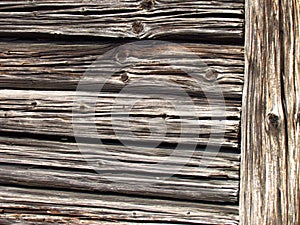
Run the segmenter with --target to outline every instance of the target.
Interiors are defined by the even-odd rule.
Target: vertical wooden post
[[[300,60],[299,7],[299,0],[246,0],[245,63],[245,85],[243,101],[242,128],[242,151],[240,209],[240,224],[245,225],[296,225],[300,224],[300,111],[300,79],[299,64]]]

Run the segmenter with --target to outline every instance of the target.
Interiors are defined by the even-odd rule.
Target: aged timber
[[[300,124],[299,117],[300,103],[299,99],[300,93],[300,75],[299,71],[300,61],[299,57],[300,47],[300,37],[299,28],[300,8],[299,1],[295,0],[272,1],[260,0],[253,1],[248,0],[246,4],[246,31],[245,48],[246,54],[245,89],[243,101],[242,132],[242,158],[241,179],[240,212],[242,225],[289,225],[300,224],[300,146]]]
[[[198,1],[191,0],[183,1],[179,0],[173,1],[168,0],[158,1],[146,0],[142,1],[128,0],[86,0],[74,2],[69,0],[57,1],[42,0],[36,1],[20,1],[2,0],[0,3],[0,31],[3,36],[18,36],[23,35],[33,37],[37,35],[70,35],[107,37],[122,38],[163,38],[172,39],[176,38],[193,39],[212,39],[237,41],[241,42],[243,34],[243,18],[244,0],[224,0],[210,1],[212,0]]]
[[[135,1],[131,0],[105,1],[91,0],[72,1],[68,0],[14,1],[5,0],[0,3],[0,50],[0,224],[9,225],[17,222],[28,225],[45,224],[180,224],[238,225],[239,221],[238,208],[240,157],[239,141],[241,104],[244,75],[244,51],[243,46],[244,0],[193,1],[164,0],[158,1],[151,0]],[[102,82],[103,88],[95,103],[95,124],[98,134],[94,134],[82,120],[93,113],[92,101],[85,104],[74,102],[78,83],[97,58],[108,51],[133,41],[151,39],[175,42],[197,55],[209,69],[198,74],[201,85],[184,71],[194,71],[195,65],[188,52],[174,46],[169,54],[162,55],[161,47],[143,49],[144,52],[177,62],[175,66],[150,60],[146,61],[143,53],[128,58],[129,64]],[[187,94],[193,102],[195,114],[192,119],[188,101],[180,101],[185,106],[177,110],[171,103],[178,99],[178,93],[159,97],[139,90],[148,90],[159,82],[173,83]],[[187,144],[196,143],[194,153],[188,147],[183,154],[175,155],[172,161],[165,162],[164,167],[156,169],[155,165],[172,155],[182,134],[181,141]],[[102,157],[96,172],[80,149],[87,146],[93,158],[95,152]],[[136,102],[130,112],[130,126],[124,126],[127,120],[126,113],[114,106],[116,98],[121,105],[131,101]],[[107,60],[97,71],[99,77],[104,73],[111,71],[113,64]],[[87,142],[75,142],[73,126],[74,122],[81,131],[80,136]],[[216,96],[219,88],[225,99],[215,98],[212,105],[205,95]],[[205,149],[208,145],[217,146],[222,139],[220,152],[216,154],[211,148]],[[124,88],[139,82],[139,88],[121,92]],[[118,131],[123,133],[122,138],[131,144],[125,146],[117,135]],[[88,90],[79,94],[89,98],[95,94]],[[74,114],[74,109],[85,111],[82,115]],[[102,142],[100,146],[93,141],[100,137]],[[186,160],[186,165],[179,170],[175,170]],[[223,109],[222,116],[212,113]],[[112,127],[112,110],[116,121]],[[162,142],[157,147],[148,144]],[[169,171],[174,171],[174,175],[168,178]],[[114,60],[119,60],[121,56],[116,54]],[[134,140],[130,132],[136,135]]]

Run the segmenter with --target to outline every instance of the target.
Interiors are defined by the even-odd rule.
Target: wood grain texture
[[[79,147],[85,144],[91,149],[99,150],[98,146],[90,143],[75,143],[64,139],[50,140],[27,138],[0,137],[2,162],[7,164],[12,163],[28,164],[28,166],[37,166],[54,167],[69,170],[91,170],[92,166],[88,165],[84,156],[80,155]],[[222,152],[216,153],[197,149],[192,156],[190,160],[177,174],[187,178],[192,176],[199,177],[204,177],[214,179],[230,179],[235,180],[239,179],[238,173],[240,156],[238,154]],[[173,149],[169,148],[156,148],[136,146],[133,145],[128,147],[112,143],[103,145],[108,152],[103,153],[103,157],[110,158],[114,157],[119,160],[123,160],[124,169],[127,164],[133,161],[137,162],[132,171],[146,171],[148,167],[142,166],[148,163],[151,164],[159,161],[172,153]],[[175,160],[173,163],[167,163],[171,167],[177,164]],[[147,171],[150,174],[154,171]],[[161,170],[162,175],[165,172]]]
[[[103,43],[99,44],[82,43],[76,44],[60,43],[4,42],[0,44],[3,53],[0,60],[1,65],[0,70],[3,74],[0,78],[0,87],[13,90],[1,90],[2,127],[0,128],[2,132],[21,132],[52,135],[73,136],[72,123],[72,110],[76,86],[93,61],[99,56],[117,45]],[[118,93],[126,86],[138,82],[142,89],[146,89],[158,80],[177,84],[180,88],[193,95],[191,99],[194,103],[197,116],[199,120],[190,122],[189,132],[200,135],[198,140],[199,144],[204,145],[208,142],[210,129],[214,122],[207,117],[216,120],[221,119],[215,116],[213,111],[222,110],[222,101],[216,100],[213,105],[208,102],[200,86],[190,77],[171,66],[143,61],[143,55],[137,55],[135,61],[118,73],[114,75],[109,79],[103,81],[105,92],[97,100],[96,112],[99,119],[99,131],[104,138],[112,138],[112,129],[108,126],[111,122],[109,113],[114,109],[114,99],[119,98],[125,104],[130,100],[136,99],[137,103],[130,113],[134,118],[132,125],[140,136],[147,136],[149,132],[142,129],[147,125],[149,118],[159,118],[166,117],[166,122],[172,129],[172,134],[166,141],[170,143],[177,139],[180,132],[180,121],[187,124],[189,120],[179,120],[177,116],[187,116],[191,113],[189,108],[179,111],[166,102],[176,100],[175,96],[168,96],[164,99],[153,97],[146,93],[138,93],[135,88],[132,93]],[[212,81],[216,81],[225,99],[224,119],[221,123],[226,125],[225,136],[223,147],[232,148],[237,150],[242,87],[243,81],[243,48],[234,46],[225,46],[183,43],[181,45],[194,52],[201,58],[213,72],[212,80],[208,73],[200,73],[203,85],[209,86]],[[163,55],[162,58],[176,58],[176,53],[188,57],[176,59],[179,66],[193,70],[193,64],[189,59],[189,53],[183,53],[181,48],[174,48],[171,54]],[[100,67],[102,72],[110,69],[112,65],[108,61]],[[119,112],[118,120],[121,124],[127,119]],[[205,91],[213,94],[217,87],[213,86]],[[20,88],[25,89],[36,89],[36,91],[16,91]],[[159,48],[155,48],[152,55],[160,54]],[[144,85],[140,81],[147,77],[148,83]],[[118,125],[117,130],[125,132],[124,127]],[[84,106],[87,113],[91,110],[88,105]],[[125,82],[121,79],[125,73],[127,78]],[[84,137],[90,137],[91,133],[87,132]],[[180,102],[184,105],[190,103]],[[201,130],[196,128],[200,125]],[[84,94],[88,96],[93,94]]]
[[[95,167],[87,163],[85,157],[81,155],[76,143],[18,138],[1,138],[0,143],[2,159],[1,163],[0,182],[7,185],[21,185],[30,187],[51,188],[60,188],[81,191],[96,191],[100,193],[109,193],[130,194],[140,196],[162,198],[166,197],[176,199],[199,201],[237,203],[238,183],[239,155],[230,153],[220,153],[216,155],[212,152],[196,151],[188,163],[181,168],[173,177],[167,178],[169,171],[175,170],[176,164],[180,165],[182,158],[164,164],[165,169],[153,168],[153,163],[158,163],[171,153],[172,149],[151,148],[131,146],[131,148],[114,145],[104,145],[100,150],[98,145],[88,144],[91,152],[97,152],[106,163]],[[113,167],[117,165],[118,171]],[[98,174],[93,170],[97,169]]]
[[[283,43],[284,65],[283,72],[284,76],[282,80],[284,85],[284,107],[286,123],[287,147],[287,160],[288,164],[287,173],[287,180],[288,222],[287,224],[300,224],[300,5],[299,1],[288,1],[284,0],[282,8],[283,18],[283,29],[284,34],[282,38]]]
[[[71,44],[66,42],[24,41],[0,42],[2,52],[0,59],[1,66],[0,115],[1,124],[0,153],[1,157],[0,170],[0,183],[11,188],[10,192],[15,195],[13,188],[22,187],[22,191],[41,190],[66,190],[71,199],[86,192],[93,192],[93,196],[101,194],[110,197],[117,194],[120,198],[139,199],[146,201],[142,206],[152,204],[154,200],[167,199],[166,204],[182,204],[182,201],[188,201],[204,213],[202,217],[194,217],[188,220],[182,219],[175,214],[171,218],[151,214],[140,219],[125,218],[121,223],[130,221],[141,224],[144,220],[148,222],[179,224],[238,224],[237,212],[240,159],[238,141],[241,104],[241,93],[243,82],[243,48],[229,45],[181,44],[196,53],[213,71],[212,78],[206,73],[201,73],[201,79],[205,85],[217,80],[224,94],[225,111],[222,119],[211,112],[222,109],[222,101],[217,99],[210,105],[199,85],[190,77],[172,66],[142,61],[124,69],[105,82],[104,91],[98,94],[95,109],[99,134],[104,140],[101,158],[119,168],[117,173],[106,166],[97,168],[99,175],[80,153],[78,147],[85,145],[92,151],[99,151],[99,146],[91,143],[75,143],[72,122],[73,108],[79,109],[83,106],[74,101],[76,86],[93,61],[100,55],[120,44],[79,42]],[[190,99],[195,103],[196,120],[188,117],[190,108],[175,109],[168,102],[177,98],[176,94],[165,99],[138,92],[119,93],[125,86],[145,77],[153,83],[157,80],[175,82],[181,88],[190,94]],[[5,222],[27,220],[31,223],[42,221],[58,221],[73,224],[79,223],[85,224],[87,219],[79,215],[76,222],[73,214],[69,214],[66,208],[56,208],[58,214],[33,212],[34,202],[40,197],[31,195],[26,206],[22,203],[13,205],[3,202],[4,212],[0,217]],[[163,160],[172,153],[177,142],[181,123],[189,125],[186,134],[199,134],[196,140],[198,146],[186,165],[176,172],[174,177],[163,179],[184,160],[184,154],[176,158],[157,173],[152,165]],[[128,147],[120,144],[111,127],[111,112],[114,108],[114,102],[117,97],[124,103],[135,99],[139,100],[131,110],[132,127],[127,127],[122,125],[126,118],[120,110],[114,112],[119,123],[113,129],[129,132],[133,129],[140,138],[141,143]],[[164,145],[151,148],[146,145],[145,139],[149,140],[149,120],[153,121],[155,127],[159,127],[162,118],[169,127],[169,134],[164,140]],[[219,130],[215,130],[215,135],[222,131],[222,123],[227,124],[220,153],[204,151],[211,133],[210,125],[220,124]],[[120,221],[124,214],[120,211],[109,217],[112,222]],[[104,216],[97,217],[91,216],[88,220],[96,224],[106,220]],[[187,67],[191,64],[186,58],[178,58],[178,64]],[[92,212],[82,206],[77,206],[85,216]],[[161,141],[162,132],[155,136],[149,141]],[[84,108],[87,113],[93,113],[89,103]],[[109,70],[111,65],[107,62],[101,70]],[[97,138],[88,133],[81,133],[87,138]],[[93,96],[93,92],[85,92],[84,96]],[[125,83],[122,78],[124,73],[128,76]],[[191,142],[191,138],[186,137],[185,142]],[[113,182],[108,178],[112,178],[121,182]],[[172,53],[182,51],[174,48]],[[3,201],[10,198],[5,194]],[[214,94],[214,88],[207,91]],[[143,57],[137,55],[136,60]],[[180,104],[188,105],[187,101]],[[75,203],[70,200],[70,205]]]
[[[204,38],[208,39],[229,40],[234,41],[234,39],[241,41],[243,32],[243,16],[244,0],[238,0],[197,1],[189,0],[184,1],[164,0],[154,1],[146,0],[141,1],[129,0],[114,0],[110,1],[102,0],[71,1],[67,0],[53,1],[49,0],[35,1],[3,0],[0,4],[0,31],[2,36],[12,36],[29,35],[33,37],[37,35],[72,35],[123,38],[165,38],[172,39],[176,38],[193,39],[199,40]]]
[[[114,49],[127,43],[122,41],[109,43],[105,42],[87,43],[78,42],[74,43],[64,42],[54,42],[48,43],[44,41],[34,42],[2,41],[0,44],[1,53],[0,54],[0,88],[22,89],[59,90],[76,90],[79,81],[87,70],[96,59],[110,50]],[[174,61],[176,65],[164,65],[158,62],[151,62],[151,60],[146,60],[143,54],[137,53],[132,62],[128,61],[128,65],[112,76],[110,80],[105,80],[106,85],[102,88],[111,91],[118,92],[127,85],[136,82],[146,77],[148,79],[177,82],[187,92],[199,95],[202,91],[199,87],[195,86],[195,81],[191,79],[183,73],[182,68],[192,71],[198,65],[194,65],[189,52],[184,52],[183,47],[194,53],[207,67],[211,69],[212,73],[199,73],[204,85],[216,81],[222,92],[225,98],[230,98],[241,99],[244,71],[243,59],[244,55],[243,47],[239,46],[192,43],[185,42],[176,44],[168,54],[162,54],[159,47],[167,44],[158,42],[155,48],[146,46],[143,53],[150,52],[149,54],[161,56],[161,61]],[[101,63],[101,69],[100,74],[111,70],[112,62],[107,60]],[[114,62],[119,60],[118,52],[110,59]],[[129,77],[123,82],[122,76]],[[181,56],[179,59],[177,55]]]
[[[61,191],[5,187],[0,186],[0,207],[4,210],[1,212],[2,222],[9,221],[3,225],[20,220],[23,224],[52,224],[133,224],[152,224],[194,224],[197,220],[197,224],[223,224],[234,225],[238,224],[238,211],[237,206],[231,206],[223,205],[217,206],[206,204],[186,202],[187,201],[176,201],[122,196],[116,195],[103,195],[88,193],[77,193]],[[19,214],[20,208],[23,213]]]
[[[242,126],[242,154],[240,208],[241,224],[247,225],[268,224],[276,225],[282,224],[291,225],[300,223],[299,216],[300,199],[299,194],[299,166],[300,162],[299,145],[299,62],[299,0],[289,1],[247,1],[246,6],[246,66],[245,89],[243,101]]]
[[[238,154],[238,142],[239,122],[238,118],[234,120],[227,120],[223,117],[223,121],[217,118],[217,122],[204,116],[206,111],[203,108],[204,115],[199,110],[194,118],[189,115],[189,109],[182,111],[178,111],[175,109],[168,110],[166,100],[160,102],[161,106],[152,110],[151,102],[158,103],[157,98],[150,98],[150,100],[137,96],[133,96],[123,97],[124,101],[128,101],[134,98],[138,100],[143,99],[138,108],[147,108],[143,111],[134,109],[130,111],[130,117],[126,116],[126,113],[115,109],[110,110],[115,102],[114,95],[99,96],[99,101],[95,113],[89,111],[82,113],[76,113],[66,110],[58,111],[53,108],[51,103],[59,102],[63,105],[69,104],[69,109],[72,105],[74,100],[74,93],[49,92],[29,91],[0,90],[1,100],[4,99],[3,110],[0,114],[1,127],[0,132],[12,132],[51,135],[56,135],[70,137],[74,137],[74,123],[78,129],[83,130],[78,136],[86,138],[117,139],[132,141],[137,140],[156,141],[170,143],[195,143],[204,146],[209,142],[215,146],[219,144],[226,148],[234,148]],[[95,117],[95,126],[98,132],[94,135],[93,126],[89,122],[93,114]],[[19,99],[21,95],[33,100],[26,103],[21,99]],[[13,105],[24,105],[18,110],[12,110]],[[38,105],[34,106],[31,102],[38,102],[42,108]],[[156,127],[162,129],[151,130],[151,127]],[[234,111],[239,112],[237,106]],[[190,117],[184,119],[185,114]],[[165,129],[161,128],[163,122]],[[46,102],[45,106],[42,102]],[[10,99],[13,101],[6,101]]]
[[[144,0],[140,1],[126,0],[109,1],[103,0],[56,0],[27,1],[3,0],[0,5],[0,92],[0,224],[20,223],[26,225],[51,224],[170,224],[235,225],[239,224],[238,203],[240,158],[239,139],[241,103],[244,78],[244,50],[241,44],[243,40],[244,0],[195,0]],[[81,122],[93,113],[93,82],[85,92],[76,92],[77,86],[87,70],[91,70],[99,76],[111,72],[113,65],[110,59],[129,63],[109,79],[97,80],[103,87],[95,103],[97,135],[93,133],[88,121]],[[131,58],[117,53],[102,63],[100,69],[90,66],[98,57],[115,48],[139,39],[157,39],[156,48],[143,46],[143,52],[137,51]],[[193,109],[188,101],[180,99],[181,108],[174,108],[172,102],[178,105],[180,94],[175,92],[161,98],[146,91],[160,83],[174,84],[189,95],[189,99],[195,104]],[[187,50],[197,55],[208,69],[199,72],[198,82],[185,71],[196,71],[198,63]],[[189,147],[174,155],[171,161],[165,161],[174,151],[182,134],[180,141],[190,145],[196,143],[194,152]],[[174,41],[185,49],[174,46],[170,52],[163,53],[159,39]],[[130,112],[130,126],[126,126],[127,117],[121,105],[132,101],[136,102]],[[162,63],[154,60],[145,61],[145,54],[158,55],[167,61]],[[88,149],[88,156],[98,160],[97,166],[88,162],[87,155],[81,154],[83,146]],[[81,131],[82,143],[74,137],[74,122]],[[84,104],[74,101],[77,94],[92,100]],[[139,88],[121,92],[127,87],[137,83]],[[219,153],[205,146],[218,146],[222,146]],[[157,162],[164,162],[163,166],[156,168]],[[93,141],[101,137],[101,145]],[[208,99],[208,95],[213,98],[213,105]],[[112,127],[112,110],[115,122]],[[85,113],[77,115],[78,109]],[[166,133],[161,127],[166,124]],[[150,143],[161,143],[153,147]],[[118,132],[123,133],[121,141]],[[131,143],[123,144],[122,139]],[[114,105],[117,98],[119,106]],[[174,175],[169,178],[170,170]],[[222,111],[222,115],[213,112]],[[220,90],[223,97],[218,96]]]

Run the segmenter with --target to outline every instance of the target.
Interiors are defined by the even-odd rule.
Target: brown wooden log
[[[40,35],[72,35],[123,38],[164,38],[173,39],[177,37],[187,39],[202,39],[237,40],[241,41],[243,32],[243,0],[238,0],[196,1],[190,0],[186,1],[154,0],[144,0],[140,1],[128,0],[115,0],[109,1],[103,0],[87,1],[79,1],[75,2],[70,0],[56,1],[42,0],[44,1],[35,1],[3,0],[0,4],[0,28],[1,36],[18,36],[23,35],[33,37]]]
[[[103,43],[82,43],[78,42],[71,44],[67,42],[58,42],[54,43],[40,42],[0,42],[0,48],[2,53],[0,55],[0,88],[12,89],[67,90],[76,90],[79,81],[97,58],[108,51],[126,43],[120,42],[113,44]],[[148,54],[161,57],[161,61],[172,61],[174,65],[165,65],[149,60],[145,63],[145,56],[139,52],[132,61],[128,61],[128,65],[112,76],[110,80],[105,80],[106,84],[103,89],[110,91],[118,92],[127,85],[137,82],[146,78],[150,81],[170,81],[179,85],[187,92],[198,95],[203,92],[199,86],[195,85],[195,81],[185,74],[183,70],[191,71],[195,70],[194,65],[189,52],[183,51],[184,48],[192,52],[210,69],[212,73],[199,73],[199,77],[205,85],[216,81],[225,98],[231,98],[240,99],[242,94],[243,76],[243,48],[238,46],[181,43],[177,46],[172,47],[172,52],[161,53],[159,46],[164,46],[166,43],[157,43],[156,48],[150,47],[144,49],[144,53],[151,52]],[[101,70],[98,72],[103,74],[111,70],[113,60],[117,60],[118,54],[110,59],[112,60],[101,61]],[[214,92],[215,87],[206,92]],[[125,76],[128,78],[123,82]]]
[[[237,115],[235,120],[226,120],[226,117],[220,118],[207,119],[206,114],[215,112],[206,112],[208,105],[206,107],[195,107],[195,115],[190,113],[190,108],[186,107],[183,112],[175,109],[168,110],[168,99],[161,102],[154,98],[148,97],[149,100],[139,96],[121,96],[124,104],[131,99],[136,98],[141,101],[136,111],[134,108],[128,112],[130,116],[120,108],[113,109],[115,96],[110,94],[99,96],[95,113],[86,108],[84,112],[74,112],[70,111],[73,105],[74,97],[75,93],[56,92],[1,90],[1,94],[0,101],[4,103],[1,108],[6,111],[0,112],[1,125],[0,132],[13,132],[34,134],[55,135],[70,137],[74,137],[74,123],[76,128],[82,130],[77,136],[87,138],[97,138],[114,140],[119,139],[131,141],[137,140],[144,141],[175,143],[196,143],[200,145],[206,145],[209,141],[210,145],[238,149],[238,143],[239,121]],[[57,111],[54,105],[61,104],[70,108],[67,110]],[[95,118],[95,126],[88,121]],[[23,105],[17,110],[11,109],[19,105]],[[239,106],[232,109],[238,113]],[[162,128],[151,131],[151,127]],[[98,130],[98,133],[93,132],[93,127]],[[155,106],[158,102],[160,102],[161,106]],[[137,110],[144,107],[146,110]],[[218,105],[212,108],[217,109]],[[182,101],[180,104],[186,104]],[[27,99],[27,103],[23,100]]]
[[[30,138],[6,137],[0,137],[1,154],[2,158],[1,162],[8,164],[19,164],[31,166],[42,166],[76,171],[77,170],[90,170],[94,168],[86,162],[85,156],[81,155],[79,148],[83,145],[87,145],[92,150],[99,151],[99,146],[91,143],[76,143],[65,140],[42,140]],[[222,152],[216,153],[200,149],[196,149],[191,156],[189,161],[176,174],[186,179],[190,178],[196,180],[202,177],[213,179],[230,179],[235,180],[239,179],[239,164],[240,156],[237,154]],[[106,151],[102,151],[103,158],[122,160],[122,164],[124,168],[134,161],[136,162],[132,168],[127,167],[127,170],[147,172],[147,164],[151,164],[159,162],[172,153],[174,149],[168,148],[156,148],[137,146],[132,145],[128,147],[116,144],[102,144]],[[176,166],[176,159],[175,161],[166,163],[165,171],[168,171],[168,166],[172,167]],[[178,163],[180,163],[180,158],[185,156],[177,157]],[[163,167],[160,172],[165,174]],[[149,175],[154,172],[148,170]]]
[[[214,153],[203,153],[207,160],[201,156],[201,151],[197,157],[197,151],[191,155],[198,158],[189,160],[188,164],[177,174],[186,178],[177,178],[168,182],[162,181],[149,189],[143,185],[133,185],[132,181],[142,184],[142,179],[125,173],[143,173],[148,174],[147,183],[158,182],[156,172],[161,176],[168,175],[169,171],[176,168],[176,164],[180,164],[187,153],[180,155],[170,164],[165,165],[166,171],[162,170],[156,171],[150,166],[154,163],[159,162],[172,153],[173,149],[159,148],[155,149],[144,147],[133,146],[129,149],[120,145],[113,145],[101,146],[106,149],[101,151],[101,159],[110,162],[116,158],[121,161],[110,165],[116,166],[123,172],[118,174],[113,178],[120,179],[125,176],[128,182],[121,181],[121,185],[116,184],[112,185],[106,182],[101,175],[109,176],[110,168],[99,168],[100,176],[96,175],[92,172],[85,172],[80,170],[94,170],[82,161],[79,165],[75,160],[76,166],[72,163],[77,152],[70,158],[66,153],[77,150],[77,145],[73,143],[64,144],[59,142],[44,141],[37,141],[33,139],[23,140],[4,138],[5,145],[1,145],[1,154],[4,158],[2,162],[0,180],[4,183],[14,185],[28,184],[29,186],[44,187],[50,183],[51,187],[81,190],[92,189],[103,192],[114,191],[128,194],[139,193],[154,196],[170,197],[194,200],[231,202],[237,202],[238,181],[234,180],[238,178],[238,154],[221,153],[220,158],[234,157],[228,162],[221,163],[218,159],[219,155]],[[41,135],[60,136],[71,140],[74,134],[72,127],[72,111],[74,93],[67,91],[62,92],[52,91],[31,91],[1,90],[1,114],[2,120],[0,129],[2,133],[9,132],[18,133],[18,135]],[[100,98],[95,111],[101,115],[102,107],[104,111],[99,118],[99,130],[100,138],[109,139],[113,141],[118,139],[108,127],[111,123],[109,115],[110,108],[108,103],[113,101],[110,95],[108,100]],[[127,133],[133,128],[139,132],[141,141],[147,138],[149,130],[143,130],[149,125],[145,123],[140,124],[143,120],[148,121],[149,117],[160,116],[155,110],[146,110],[149,106],[146,100],[144,110],[132,110],[132,114],[137,116],[133,121],[134,127],[127,127]],[[231,147],[238,153],[237,144],[238,127],[238,120],[223,121],[227,124],[224,143],[222,143],[222,148]],[[211,130],[203,126],[196,143],[206,145],[209,140],[206,136],[210,134]],[[152,141],[162,140],[170,143],[176,144],[179,138],[175,136],[167,136],[162,139],[155,136]],[[167,125],[172,127],[172,132],[181,135],[180,125],[170,119]],[[196,121],[185,119],[180,122],[187,122],[192,123],[187,134],[198,131],[192,127]],[[200,124],[212,124],[212,120],[206,119],[205,114],[203,120],[200,120]],[[88,148],[99,152],[98,146],[88,144]],[[199,107],[199,118],[201,119],[201,112],[206,113],[205,107]],[[30,171],[31,166],[45,167],[31,172]],[[93,138],[92,134],[83,132],[84,137]],[[113,129],[124,129],[121,123]],[[180,141],[191,143],[191,137]],[[51,159],[47,152],[55,150]],[[13,154],[12,148],[20,154]],[[77,171],[75,174],[67,171]],[[66,172],[61,173],[62,167]],[[126,120],[120,116],[119,120]],[[59,163],[55,160],[59,156]],[[163,111],[164,104],[160,106]],[[142,155],[136,154],[143,151]],[[28,151],[27,157],[24,151]],[[58,170],[49,169],[54,167]],[[174,111],[175,115],[179,112]]]
[[[242,130],[242,157],[240,207],[241,224],[246,225],[268,224],[277,225],[282,224],[291,225],[300,223],[300,204],[299,167],[300,163],[299,126],[299,97],[300,93],[299,70],[299,46],[300,41],[299,26],[299,1],[295,0],[273,1],[246,1],[246,72],[245,89],[243,101]]]

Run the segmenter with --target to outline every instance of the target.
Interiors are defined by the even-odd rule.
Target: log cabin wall
[[[183,0],[146,0],[142,1],[124,0],[82,0],[78,1],[54,0],[1,0],[0,5],[0,170],[0,224],[13,224],[18,222],[25,224],[239,224],[239,205],[238,201],[239,187],[240,151],[239,142],[241,105],[244,71],[243,29],[244,19],[244,0],[238,0]],[[203,74],[203,80],[215,79],[222,91],[226,108],[223,118],[214,117],[207,113],[210,106],[200,87],[185,73],[168,65],[144,62],[142,54],[136,56],[137,63],[124,68],[105,83],[105,90],[101,92],[95,107],[98,132],[102,139],[102,145],[108,151],[107,160],[113,155],[128,169],[113,175],[123,182],[113,182],[109,179],[104,179],[102,175],[109,173],[108,168],[99,167],[98,174],[87,162],[79,148],[83,143],[92,150],[98,147],[93,142],[77,143],[72,126],[72,116],[77,85],[92,63],[101,55],[119,46],[139,40],[160,40],[176,43],[199,56],[212,72]],[[148,95],[139,97],[139,92],[120,94],[123,88],[147,76],[153,84],[160,80],[174,82],[187,92],[195,104],[198,119],[181,118],[176,111],[162,99]],[[181,132],[197,135],[195,150],[184,167],[167,179],[159,179],[149,166],[173,153]],[[122,114],[119,118],[120,123],[111,127],[110,115],[116,95],[125,101],[145,99],[131,110],[132,128],[139,137],[139,143],[132,142],[130,147],[122,145],[114,134],[114,130],[129,132],[129,127],[124,127]],[[205,148],[209,142],[210,128],[217,121],[226,125],[222,144],[218,154]],[[159,127],[161,119],[166,120],[167,132],[160,145],[152,148],[145,144],[149,140],[149,121],[154,121],[154,127]],[[167,163],[165,168],[172,168],[185,157],[178,156],[176,161]],[[180,64],[189,67],[189,56],[178,59]],[[189,131],[181,131],[180,123],[188,124]],[[159,49],[145,49],[155,55],[160,54]],[[98,138],[89,133],[82,135],[92,139]],[[212,113],[221,106],[216,104],[211,107]],[[181,113],[188,114],[190,108],[184,107]],[[195,123],[201,127],[199,134],[195,128]],[[142,180],[136,173],[145,173]],[[152,185],[144,185],[145,178]],[[174,52],[181,52],[175,47]]]

